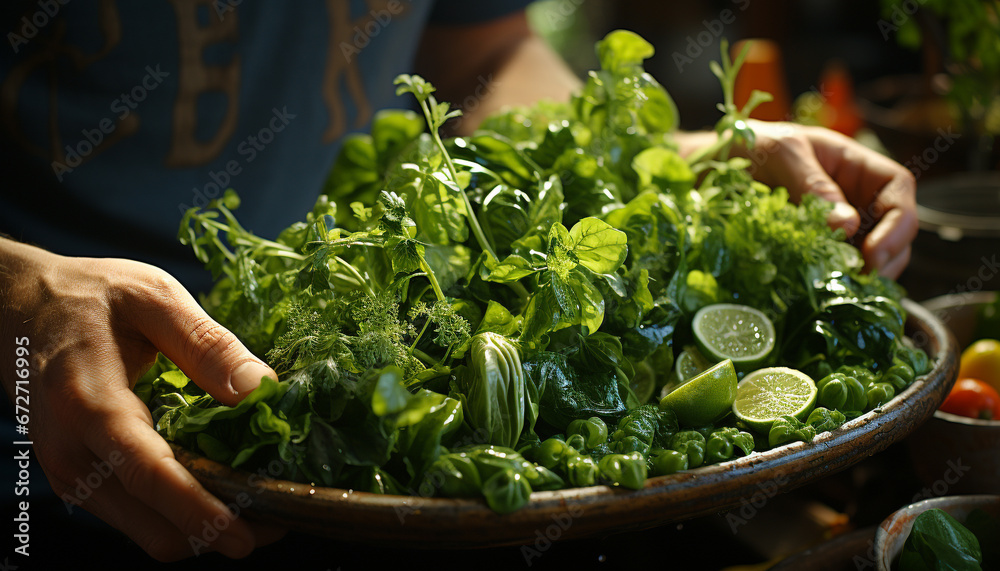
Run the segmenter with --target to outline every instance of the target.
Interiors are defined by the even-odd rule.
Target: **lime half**
[[[656,375],[652,367],[644,361],[639,363],[635,367],[635,373],[630,383],[630,387],[640,402],[645,403],[650,399],[656,387]]]
[[[681,425],[692,427],[704,426],[723,417],[731,411],[737,394],[737,377],[732,362],[727,359],[694,377],[689,381],[679,386],[660,400],[661,409],[674,411]]]
[[[731,359],[735,367],[742,372],[750,371],[764,364],[775,345],[775,330],[772,322],[764,313],[752,307],[736,304],[714,304],[702,308],[696,313],[692,323],[693,333],[698,347],[709,360],[717,362],[726,359]]]
[[[679,382],[683,383],[710,368],[713,364],[708,361],[696,347],[692,345],[688,345],[683,348],[675,363],[675,369]]]
[[[762,434],[768,434],[773,423],[779,416],[788,415],[804,420],[815,405],[817,390],[815,383],[811,378],[798,370],[782,367],[773,367],[758,370],[749,374],[738,384],[736,398],[733,404],[733,411],[737,418],[745,423],[752,429]]]

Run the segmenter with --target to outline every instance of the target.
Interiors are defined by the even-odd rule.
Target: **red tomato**
[[[939,408],[942,411],[967,417],[987,420],[1000,419],[1000,393],[990,385],[982,381],[971,378],[962,378],[956,382],[945,400]]]

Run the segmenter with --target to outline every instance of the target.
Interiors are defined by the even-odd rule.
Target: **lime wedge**
[[[692,323],[693,334],[698,347],[709,360],[717,362],[726,359],[731,359],[735,367],[742,372],[749,372],[765,363],[775,344],[775,329],[770,319],[762,312],[752,307],[735,304],[714,304],[702,308],[696,313]]]
[[[738,384],[736,397],[732,409],[737,418],[745,423],[752,429],[762,434],[767,434],[776,418],[783,415],[791,415],[804,421],[815,405],[817,390],[815,383],[810,377],[799,371],[783,367],[772,367],[755,371],[749,374]]]
[[[712,366],[712,363],[708,361],[694,345],[689,345],[684,347],[677,359],[675,365],[675,369],[679,382],[683,383],[703,372]]]
[[[671,410],[675,413],[680,424],[689,427],[697,427],[709,424],[723,417],[732,410],[737,388],[737,377],[732,362],[727,359],[692,378],[663,397],[660,402],[661,409]]]
[[[630,387],[640,402],[645,403],[651,398],[656,386],[656,375],[651,366],[644,361],[635,366],[635,374],[630,382]]]

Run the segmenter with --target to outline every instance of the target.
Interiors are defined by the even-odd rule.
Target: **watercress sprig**
[[[424,114],[432,138],[441,153],[445,163],[450,180],[442,182],[461,197],[471,229],[481,249],[493,260],[498,259],[495,251],[484,233],[467,195],[463,189],[454,163],[441,138],[439,130],[449,119],[461,116],[462,110],[450,110],[450,103],[437,101],[433,94],[436,88],[418,75],[400,74],[393,83],[397,86],[396,95],[410,93],[416,98]]]
[[[750,44],[746,42],[734,61],[730,59],[728,40],[722,39],[720,47],[721,65],[714,61],[710,62],[710,69],[719,80],[723,90],[723,102],[716,106],[724,115],[716,124],[715,129],[719,136],[716,142],[691,154],[688,158],[688,163],[694,165],[707,159],[717,158],[725,161],[732,144],[741,143],[751,148],[755,141],[754,133],[747,123],[753,110],[760,105],[773,100],[773,96],[769,93],[754,89],[742,108],[737,107],[735,100],[735,85],[738,74],[749,51]]]

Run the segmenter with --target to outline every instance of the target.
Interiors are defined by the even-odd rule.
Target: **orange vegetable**
[[[1000,393],[990,385],[977,379],[967,378],[960,378],[955,384],[939,409],[945,412],[973,418],[988,420],[1000,419]]]
[[[973,378],[986,382],[1000,392],[1000,341],[992,339],[982,339],[974,343],[963,351],[961,358],[958,378]]]

